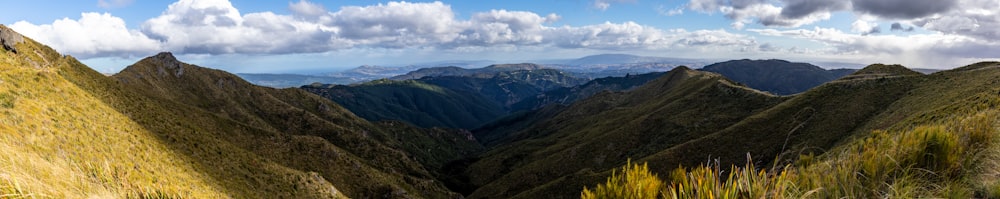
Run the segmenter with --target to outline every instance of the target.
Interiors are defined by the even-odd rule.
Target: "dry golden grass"
[[[9,52],[0,52],[0,100],[3,105],[0,109],[0,196],[16,198],[103,198],[144,197],[221,198],[228,197],[212,182],[208,181],[188,163],[168,149],[152,134],[126,116],[119,113],[59,76],[53,66],[46,65],[47,60],[33,63]],[[34,65],[39,67],[24,67]]]

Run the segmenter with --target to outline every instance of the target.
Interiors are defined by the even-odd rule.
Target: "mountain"
[[[298,89],[277,89],[255,86],[232,74],[179,62],[168,52],[143,59],[111,77],[98,73],[69,56],[64,56],[27,38],[11,45],[18,51],[5,50],[0,53],[0,77],[0,107],[4,125],[0,125],[0,157],[14,161],[0,169],[0,194],[15,197],[48,196],[62,198],[106,197],[151,198],[340,198],[345,197],[436,198],[460,197],[440,182],[448,177],[438,171],[447,163],[482,149],[468,133],[456,130],[417,128],[400,123],[371,123],[354,115],[331,101]],[[0,25],[0,35],[17,34]]]
[[[522,120],[535,124],[523,129],[510,131],[476,131],[475,136],[493,148],[465,169],[472,185],[479,186],[469,197],[474,198],[538,197],[545,195],[560,195],[579,192],[583,182],[598,182],[601,177],[593,173],[616,167],[631,157],[642,157],[654,154],[675,145],[710,134],[783,101],[783,98],[744,87],[717,74],[692,70],[686,67],[679,67],[629,92],[604,92],[576,102],[556,113],[543,113],[548,109],[541,109],[539,113],[524,115],[553,115],[544,117],[539,121]]]
[[[419,69],[422,67],[412,65],[408,66],[394,67],[367,65],[363,65],[361,66],[344,71],[325,75],[331,77],[348,79],[351,80],[343,83],[333,82],[320,82],[322,83],[345,84],[350,84],[391,77],[400,75],[415,70]],[[295,85],[297,86],[306,85],[306,84]]]
[[[324,85],[320,84],[301,86],[303,90],[314,93],[337,102],[361,117],[372,121],[395,120],[406,121],[415,125],[425,127],[449,127],[470,129],[501,116],[506,112],[499,104],[493,103],[478,94],[460,92],[419,81],[413,80],[396,81],[390,80],[376,80],[371,82],[347,86],[343,85]]]
[[[826,70],[814,65],[806,63],[797,63],[774,59],[768,60],[752,60],[744,59],[742,60],[734,60],[712,64],[704,67],[700,70],[718,73],[723,75],[735,81],[748,85],[749,87],[781,95],[789,95],[803,92],[824,83],[837,79],[855,71],[850,69],[844,69]]]
[[[474,151],[476,145],[458,132],[442,132],[438,130],[403,129],[396,127],[387,129],[359,118],[333,102],[299,89],[275,89],[255,86],[223,71],[204,68],[179,62],[170,53],[163,53],[144,59],[128,67],[113,77],[124,85],[161,101],[187,105],[218,117],[238,122],[261,132],[238,136],[224,134],[228,141],[248,150],[287,165],[292,169],[313,171],[341,186],[342,191],[352,197],[374,196],[380,194],[395,194],[428,197],[454,196],[441,184],[410,184],[409,180],[434,180],[436,167],[449,160],[433,157],[441,153],[451,153],[452,157],[460,157],[462,151]],[[399,141],[405,137],[410,138],[414,137],[440,143],[406,143]],[[380,179],[361,181],[351,179],[364,176]],[[354,172],[346,172],[343,168],[354,168]],[[227,132],[231,127],[217,130]],[[435,136],[441,139],[426,136]]]
[[[471,129],[500,117],[508,113],[512,105],[524,99],[546,91],[581,84],[586,80],[569,76],[561,71],[549,69],[539,69],[537,65],[526,64],[522,65],[496,65],[480,69],[442,68],[421,69],[410,73],[410,77],[422,76],[419,80],[377,80],[366,83],[343,86],[326,85],[320,84],[302,86],[303,89],[335,101],[364,118],[373,121],[398,120],[424,127],[441,127]],[[423,76],[429,70],[436,71],[430,76]]]
[[[885,133],[909,130],[918,125],[931,125],[946,122],[965,122],[962,118],[996,112],[997,88],[1000,84],[1000,62],[984,62],[951,70],[924,75],[897,65],[874,64],[841,78],[792,96],[774,96],[744,87],[717,74],[680,69],[676,69],[637,89],[621,93],[605,92],[564,107],[552,106],[498,120],[501,125],[487,125],[473,133],[491,149],[477,157],[461,161],[466,166],[452,167],[450,172],[467,176],[470,186],[464,192],[471,198],[529,198],[572,195],[602,182],[614,171],[629,160],[648,163],[651,172],[662,174],[676,173],[679,167],[697,167],[706,163],[724,168],[734,165],[767,165],[773,170],[787,165],[808,164],[798,158],[819,154],[825,161],[823,165],[849,163],[837,158],[845,153],[824,154],[824,152],[857,149]],[[978,175],[980,167],[972,165],[965,175]],[[978,190],[976,180],[973,184],[951,184]],[[849,173],[867,172],[834,167]],[[942,185],[933,180],[931,188]],[[991,132],[997,132],[991,127],[983,127]],[[884,191],[883,186],[871,191]],[[988,181],[995,178],[974,178]]]
[[[277,88],[291,88],[318,82],[330,84],[348,84],[357,82],[357,78],[320,76],[307,75],[291,74],[269,74],[247,73],[237,73],[238,76],[243,79],[256,85]]]
[[[540,65],[527,63],[521,64],[501,64],[491,65],[483,68],[467,69],[453,66],[424,68],[409,72],[405,74],[392,77],[389,79],[398,80],[420,79],[426,77],[457,76],[492,76],[499,72],[505,72],[525,70],[538,70],[544,68]]]

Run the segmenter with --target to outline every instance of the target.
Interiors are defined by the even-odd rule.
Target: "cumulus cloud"
[[[856,21],[852,23],[852,31],[855,32],[863,34],[861,35],[866,35],[879,33],[882,31],[881,30],[877,23],[863,20],[856,20]]]
[[[733,20],[732,27],[736,29],[742,29],[747,24],[756,22],[766,26],[795,27],[813,23],[817,21],[829,19],[831,15],[829,11],[823,12],[793,13],[786,13],[783,7],[779,7],[766,0],[691,0],[688,5],[689,9],[710,13],[719,12],[724,14],[728,18]]]
[[[890,30],[893,31],[899,31],[910,32],[914,30],[914,27],[910,26],[911,27],[904,27],[901,23],[897,22],[896,22],[892,24],[891,25]]]
[[[948,11],[954,7],[958,1],[950,0],[852,0],[853,4],[853,11],[873,15],[888,19],[910,19],[924,17]]]
[[[940,67],[933,64],[954,64],[948,60],[972,58],[977,59],[986,59],[997,58],[996,52],[1000,51],[1000,43],[995,41],[983,40],[971,37],[959,35],[935,34],[923,34],[902,36],[894,35],[871,35],[867,36],[845,33],[837,29],[816,27],[812,29],[780,30],[772,29],[750,29],[749,31],[756,32],[763,35],[788,37],[811,40],[825,44],[830,47],[821,53],[833,55],[850,55],[854,57],[869,58],[883,58],[872,62],[883,60],[897,62],[902,62],[911,66],[928,67]]]
[[[106,13],[82,13],[80,18],[75,20],[67,18],[56,20],[51,24],[37,25],[24,21],[15,22],[10,27],[18,32],[65,53],[80,57],[115,56],[127,57],[132,56],[145,56],[160,49],[160,43],[139,31],[127,29],[124,20]]]
[[[580,26],[549,26],[562,18],[554,13],[542,15],[533,12],[501,10],[473,13],[467,19],[459,19],[449,5],[439,2],[420,3],[392,2],[367,6],[345,6],[331,12],[318,4],[302,0],[287,4],[291,14],[286,15],[269,12],[241,13],[228,0],[180,0],[171,4],[158,16],[142,22],[138,29],[128,29],[123,20],[108,14],[86,13],[78,20],[64,19],[45,25],[36,25],[26,22],[18,22],[11,27],[52,46],[63,52],[82,57],[129,56],[144,56],[157,51],[171,51],[181,54],[288,54],[328,52],[351,49],[433,49],[444,50],[493,49],[514,50],[524,48],[600,49],[629,50],[664,49],[680,47],[696,49],[720,48],[737,49],[750,49],[758,46],[753,38],[720,30],[689,31],[681,29],[663,30],[633,22],[605,23]]]
[[[299,0],[301,1],[295,3],[289,2],[289,10],[291,10],[293,14],[301,16],[313,17],[317,17],[326,14],[327,10],[321,5],[310,2],[303,0]]]
[[[840,0],[783,0],[786,6],[782,8],[781,14],[783,17],[792,18],[802,18],[818,12],[828,12],[841,10],[846,8],[850,5],[850,1]]]

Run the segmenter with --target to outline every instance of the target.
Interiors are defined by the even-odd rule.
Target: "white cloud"
[[[549,26],[562,18],[554,13],[543,15],[523,11],[493,10],[486,12],[472,13],[468,19],[458,19],[450,6],[441,2],[422,3],[392,2],[368,6],[347,6],[331,12],[319,5],[306,1],[290,2],[288,8],[294,14],[284,15],[269,12],[241,13],[228,0],[181,0],[170,5],[160,16],[144,21],[138,30],[126,28],[124,21],[109,14],[86,14],[78,21],[63,19],[51,25],[33,25],[24,21],[14,25],[15,29],[56,47],[61,51],[84,57],[148,55],[156,51],[170,51],[181,54],[286,54],[327,52],[350,49],[428,49],[470,51],[486,51],[493,49],[506,52],[521,49],[558,48],[567,49],[640,50],[682,47],[689,48],[728,48],[738,50],[757,45],[752,38],[719,30],[705,31],[663,30],[633,22],[595,24],[582,26]]]
[[[684,8],[682,7],[678,7],[671,9],[666,8],[664,5],[661,5],[656,8],[657,13],[664,16],[671,16],[680,15],[684,13]]]
[[[720,12],[733,21],[730,25],[735,29],[743,29],[746,24],[755,23],[759,23],[766,26],[793,27],[797,27],[823,20],[829,19],[831,15],[829,11],[808,13],[801,16],[789,17],[783,14],[783,8],[764,1],[756,0],[727,1],[719,0],[691,0],[688,5],[690,9],[708,13]]]
[[[958,66],[962,64],[967,64],[968,59],[993,59],[1000,58],[998,54],[992,53],[1000,51],[1000,42],[979,39],[967,36],[946,34],[920,34],[903,36],[893,35],[870,35],[866,36],[845,33],[837,29],[816,27],[812,29],[781,30],[769,29],[750,29],[749,31],[758,33],[762,35],[787,37],[810,40],[823,43],[829,47],[825,49],[818,49],[816,52],[831,56],[849,57],[855,61],[861,60],[872,63],[878,62],[889,63],[899,63],[913,67],[943,68]]]
[[[84,58],[89,57],[116,56],[126,57],[133,56],[145,56],[153,53],[160,49],[160,44],[155,40],[151,39],[141,32],[127,29],[124,20],[106,13],[82,13],[78,20],[66,18],[55,21],[51,24],[36,25],[22,20],[9,26],[20,33],[52,47],[61,52]]]
[[[321,5],[310,2],[303,0],[298,1],[300,2],[295,3],[289,2],[289,8],[294,14],[303,16],[312,17],[317,17],[326,14],[328,11]]]
[[[869,34],[878,33],[880,32],[880,28],[877,23],[868,21],[862,20],[859,19],[852,23],[852,31],[858,33],[865,35]]]
[[[635,0],[593,0],[592,7],[599,10],[604,11],[611,7],[612,3],[628,3],[635,2]]]

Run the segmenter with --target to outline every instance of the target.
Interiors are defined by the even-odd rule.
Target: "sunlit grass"
[[[593,192],[585,188],[582,196],[607,195],[606,191],[626,189],[630,187],[662,187],[661,196],[665,198],[909,198],[942,197],[947,198],[998,197],[998,182],[996,165],[998,164],[996,118],[998,114],[994,111],[986,111],[963,118],[959,118],[936,125],[925,125],[901,132],[875,131],[869,137],[850,143],[845,147],[818,157],[804,155],[797,164],[773,171],[758,169],[752,164],[723,170],[717,165],[696,167],[691,169],[679,168],[670,174],[668,185],[663,186],[655,176],[629,174],[612,176],[607,183],[599,185]],[[628,165],[621,173],[629,173],[646,170],[635,170],[639,165]],[[626,196],[616,198],[656,198],[643,195],[639,197]]]

